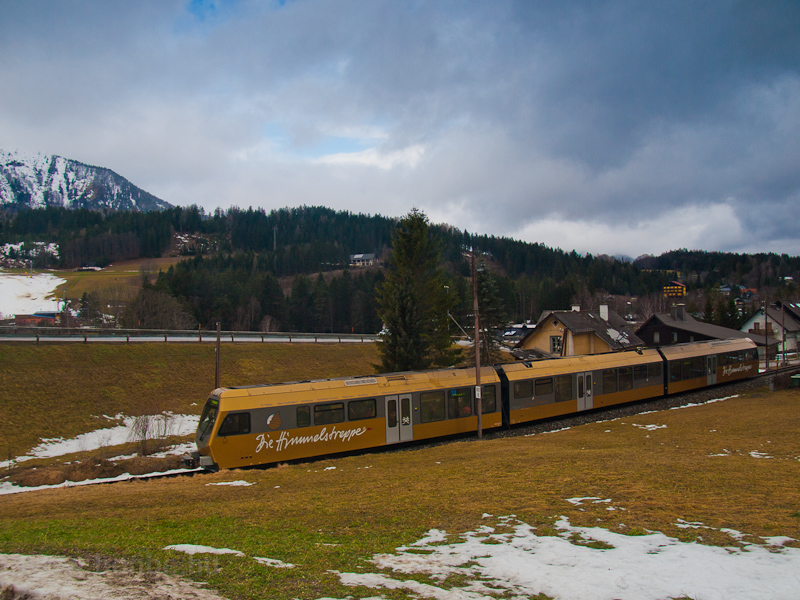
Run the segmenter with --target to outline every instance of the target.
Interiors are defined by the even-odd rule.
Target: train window
[[[471,392],[470,388],[461,388],[449,391],[448,406],[448,419],[458,418],[472,416],[472,405]]]
[[[515,398],[528,398],[533,396],[533,384],[532,380],[527,380],[525,381],[519,381],[514,383],[514,394]]]
[[[625,391],[633,389],[633,371],[631,367],[624,367],[619,369],[619,391]]]
[[[647,365],[648,373],[648,378],[653,379],[660,379],[662,374],[662,367],[661,363],[652,363]]]
[[[435,392],[424,392],[420,394],[420,422],[430,422],[444,420],[445,416],[445,401],[444,392],[439,391]]]
[[[562,375],[554,377],[555,397],[555,402],[567,401],[573,399],[572,388],[572,375]]]
[[[635,365],[633,371],[633,375],[634,381],[638,383],[640,382],[644,382],[648,379],[647,365]]]
[[[205,436],[209,434],[215,422],[218,410],[218,401],[215,399],[209,399],[204,407],[202,415],[199,423],[197,435],[198,439],[204,438]]]
[[[693,376],[696,378],[702,377],[706,375],[705,366],[705,361],[704,357],[695,357],[693,360]]]
[[[306,427],[310,426],[311,422],[311,415],[309,406],[301,406],[296,408],[296,423],[298,428],[302,427]]]
[[[670,363],[670,381],[675,382],[681,381],[681,365],[680,361],[674,361]]]
[[[549,395],[553,394],[553,378],[544,378],[542,379],[537,379],[535,382],[535,395],[538,396],[545,395]]]
[[[397,399],[393,399],[388,401],[387,406],[387,415],[386,413],[387,425],[388,427],[392,428],[397,426]]]
[[[496,388],[493,386],[482,386],[482,393],[481,406],[482,414],[496,412]]]
[[[246,434],[250,433],[250,412],[241,412],[239,413],[231,413],[226,416],[218,432],[218,436],[224,436]]]
[[[314,406],[314,421],[315,425],[323,425],[344,422],[344,403],[340,402],[337,403],[333,403]]]
[[[357,420],[375,418],[377,412],[375,399],[367,399],[363,400],[350,401],[348,404],[348,420],[352,421]]]
[[[617,374],[616,369],[607,369],[602,372],[603,388],[603,393],[613,393],[617,392]]]
[[[683,380],[687,380],[692,378],[693,368],[693,362],[691,358],[681,360],[681,375]]]

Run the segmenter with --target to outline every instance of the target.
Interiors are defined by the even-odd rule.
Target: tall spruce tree
[[[446,287],[449,282],[441,263],[441,246],[430,230],[427,216],[414,207],[400,222],[394,233],[386,278],[377,290],[378,314],[384,325],[380,343],[378,347],[381,358],[381,368],[383,372],[417,370],[454,364],[457,359],[458,352],[453,350],[447,328],[448,311],[451,300]]]

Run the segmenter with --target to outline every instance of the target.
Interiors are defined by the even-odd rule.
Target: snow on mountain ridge
[[[48,206],[62,206],[66,208],[87,208],[95,210],[117,210],[146,211],[170,208],[170,204],[137,187],[121,176],[107,168],[92,166],[58,156],[0,150],[0,205],[13,205],[37,208]]]

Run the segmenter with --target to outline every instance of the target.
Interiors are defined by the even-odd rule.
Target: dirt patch
[[[169,598],[175,600],[225,600],[221,596],[195,582],[156,571],[143,571],[119,566],[100,572],[88,570],[85,562],[78,559],[44,556],[8,555],[0,555],[0,600],[24,600],[38,598],[50,600],[101,600],[106,599],[151,600]]]
[[[7,479],[15,485],[25,487],[34,487],[46,485],[57,485],[67,481],[77,482],[92,479],[116,477],[123,474],[140,475],[157,472],[162,472],[181,468],[181,456],[174,455],[165,457],[138,457],[117,461],[112,461],[102,458],[89,458],[68,464],[30,467],[20,466],[14,469]]]

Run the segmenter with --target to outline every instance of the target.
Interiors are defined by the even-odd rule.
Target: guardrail
[[[217,331],[118,329],[91,328],[20,327],[0,327],[0,342],[81,342],[85,343],[96,342],[114,342],[118,343],[145,342],[181,342],[216,343]],[[220,337],[221,342],[230,343],[369,343],[379,340],[379,335],[282,332],[263,332],[221,331]]]

